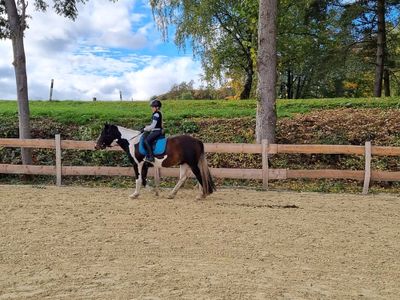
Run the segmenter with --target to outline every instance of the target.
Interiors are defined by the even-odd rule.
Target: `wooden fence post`
[[[60,134],[56,134],[55,137],[56,158],[56,184],[57,186],[61,186],[62,182],[62,159],[61,154],[62,156],[61,149],[61,139]]]
[[[363,190],[362,194],[367,194],[369,188],[371,176],[371,142],[369,141],[368,140],[365,144],[365,170],[364,181]]]
[[[265,140],[262,140],[262,171],[263,185],[263,189],[268,190],[269,173],[268,156],[268,150],[269,144],[267,139],[263,139]]]
[[[52,101],[53,90],[54,84],[54,79],[51,79],[50,90],[49,101]]]

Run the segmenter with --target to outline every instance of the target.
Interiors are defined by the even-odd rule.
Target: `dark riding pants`
[[[154,141],[162,134],[162,131],[160,130],[155,130],[153,131],[144,133],[144,143],[146,150],[148,154],[147,156],[149,157],[153,157],[153,149],[152,149]]]

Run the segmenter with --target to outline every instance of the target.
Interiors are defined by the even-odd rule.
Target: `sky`
[[[54,79],[53,100],[92,100],[94,96],[98,100],[119,100],[121,90],[123,100],[147,100],[152,96],[167,92],[173,84],[194,80],[196,86],[200,86],[201,66],[200,62],[195,60],[190,50],[179,50],[171,41],[165,42],[154,21],[148,0],[120,0],[116,2],[105,0],[93,0],[83,5],[79,5],[79,16],[75,22],[54,13],[50,7],[46,13],[34,11],[33,4],[28,6],[28,13],[33,17],[28,20],[29,28],[25,33],[25,48],[26,52],[29,96],[31,100],[49,100],[51,78]],[[0,99],[16,100],[16,90],[14,70],[12,64],[12,45],[10,40],[0,40]]]

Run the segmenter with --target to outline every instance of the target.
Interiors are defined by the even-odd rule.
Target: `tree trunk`
[[[16,80],[17,94],[19,125],[19,135],[20,139],[27,139],[31,138],[30,121],[30,116],[28,96],[28,90],[26,68],[26,58],[24,48],[24,40],[23,42],[25,25],[25,12],[26,4],[22,3],[22,15],[19,14],[14,0],[5,0],[5,4],[10,27],[14,61],[13,62]],[[32,164],[32,151],[28,148],[21,148],[22,162],[24,164]]]
[[[384,70],[384,77],[383,75],[384,83],[384,87],[385,95],[386,97],[390,97],[391,92],[390,91],[390,76],[389,71],[386,67]]]
[[[246,72],[246,78],[244,88],[241,94],[240,95],[240,99],[249,99],[252,87],[254,71],[253,70],[253,64],[250,57],[250,59]]]
[[[385,47],[386,43],[385,36],[385,0],[377,0],[377,8],[378,22],[377,43],[376,66],[375,72],[374,95],[376,97],[381,97],[382,93],[382,82],[384,69],[385,53]]]
[[[295,99],[300,99],[302,90],[304,86],[305,82],[305,80],[306,79],[302,80],[302,76],[299,75],[297,78],[297,82],[296,89]]]
[[[335,97],[343,97],[344,95],[344,90],[343,81],[340,77],[340,79],[336,79],[334,80],[335,88]]]
[[[271,143],[275,143],[276,133],[276,123],[277,119],[276,112],[276,97],[277,67],[276,39],[277,29],[277,0],[259,0],[259,7],[258,48],[258,86],[257,101],[256,134],[256,141],[260,144],[263,139],[267,139]]]
[[[293,99],[293,75],[290,68],[289,70],[288,68],[287,73],[287,98],[289,99]]]

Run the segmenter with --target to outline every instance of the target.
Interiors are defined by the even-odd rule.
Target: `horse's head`
[[[113,142],[113,141],[117,140],[121,138],[121,134],[117,126],[108,124],[105,124],[103,129],[96,143],[95,148],[97,150],[101,149],[105,149],[106,147],[110,147]]]

